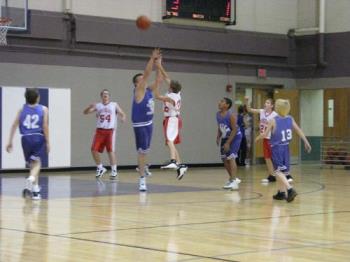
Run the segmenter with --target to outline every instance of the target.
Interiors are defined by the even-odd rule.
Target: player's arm
[[[96,111],[96,104],[91,104],[86,108],[84,109],[83,113],[85,114],[89,114]]]
[[[19,124],[19,120],[22,109],[21,108],[17,114],[13,123],[11,127],[10,134],[7,146],[6,147],[6,151],[9,153],[13,152],[12,151],[13,146],[12,143],[17,127],[18,129]]]
[[[235,114],[231,114],[230,119],[231,130],[232,130],[227,140],[224,145],[224,150],[225,152],[229,151],[230,147],[231,144],[237,132],[237,124],[236,126],[237,121],[235,116],[233,115]]]
[[[165,102],[171,103],[174,107],[175,105],[175,101],[169,97],[168,96],[160,95],[159,90],[159,88],[155,88],[154,91],[155,98],[160,101]]]
[[[122,122],[125,122],[126,120],[126,115],[122,108],[117,104],[116,105],[116,110],[117,108],[116,113],[117,113],[119,118],[120,118]]]
[[[158,49],[154,49],[150,58],[144,70],[142,80],[136,85],[135,90],[135,94],[136,98],[138,98],[142,97],[147,86],[147,82],[152,72],[153,68],[153,66],[156,61],[160,56],[160,50]]]
[[[262,139],[267,137],[270,132],[274,132],[273,131],[275,127],[276,123],[274,119],[273,119],[268,122],[268,125],[266,129],[263,133],[261,133],[256,137],[255,142],[256,142]]]
[[[157,70],[157,74],[155,83],[152,84],[151,87],[152,90],[156,99],[163,102],[167,102],[173,104],[171,105],[175,106],[175,101],[171,98],[170,97],[161,95],[159,91],[159,87],[161,83],[162,80],[165,79],[165,75],[167,78],[167,74],[164,75],[162,72],[161,57],[159,57],[159,58],[156,62]],[[169,80],[169,85],[170,83],[170,78]]]
[[[222,135],[222,133],[219,127],[218,127],[216,140],[216,144],[219,145],[220,139]]]
[[[251,108],[249,100],[249,97],[245,97],[245,104],[247,108],[247,111],[250,113],[258,114],[260,113],[260,109],[255,109]]]
[[[163,67],[161,62],[159,62],[159,67],[158,67],[160,71],[160,73],[161,73],[164,80],[170,85],[171,81],[171,80],[168,74],[165,70],[164,67]]]
[[[303,141],[304,143],[305,150],[309,153],[311,152],[311,148],[312,149],[310,144],[305,135],[301,129],[298,125],[292,117],[292,119],[293,127],[296,132]]]
[[[49,123],[48,108],[46,107],[44,107],[43,125],[43,131],[46,143],[47,154],[48,153],[50,152],[50,148],[49,133],[49,128],[48,121]]]

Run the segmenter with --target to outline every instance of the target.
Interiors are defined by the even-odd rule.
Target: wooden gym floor
[[[186,177],[181,181],[176,180],[174,172],[153,170],[153,176],[147,179],[149,189],[148,193],[138,193],[137,172],[121,170],[118,182],[108,180],[108,175],[96,182],[93,172],[44,173],[41,179],[43,198],[40,202],[23,199],[20,194],[24,183],[24,174],[2,174],[0,182],[0,261],[192,261],[350,261],[350,172],[342,169],[321,169],[317,166],[292,166],[295,188],[299,194],[292,203],[271,199],[276,190],[276,184],[264,185],[259,182],[266,174],[264,165],[239,169],[239,176],[242,180],[239,191],[227,191],[220,189],[228,177],[223,168],[190,169]]]

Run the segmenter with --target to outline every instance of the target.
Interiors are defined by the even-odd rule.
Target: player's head
[[[274,100],[271,98],[267,98],[269,99],[266,99],[264,106],[265,110],[270,111],[272,111],[274,107]]]
[[[170,91],[174,93],[178,93],[180,92],[182,88],[181,84],[177,81],[173,80],[171,80],[170,85]]]
[[[141,73],[137,73],[139,74],[134,75],[132,79],[134,86],[136,87],[138,83],[142,80],[143,76],[143,74]]]
[[[225,110],[229,110],[232,106],[232,100],[226,97],[225,97],[223,98],[219,101],[219,102],[218,106],[219,110],[223,111]]]
[[[289,100],[283,99],[277,99],[275,105],[275,109],[278,114],[283,117],[284,117],[289,114],[290,110],[290,104]]]
[[[40,97],[38,89],[34,88],[27,88],[25,94],[26,103],[32,105],[33,105],[39,102]]]
[[[238,108],[238,112],[239,114],[243,114],[244,112],[244,106],[242,105],[241,104]]]
[[[103,102],[104,103],[108,103],[110,98],[110,94],[108,89],[103,89],[100,93],[101,98]]]

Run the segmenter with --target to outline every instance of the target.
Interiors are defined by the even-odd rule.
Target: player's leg
[[[269,183],[274,182],[276,181],[276,177],[274,175],[274,169],[273,164],[271,158],[271,147],[268,139],[264,139],[263,142],[263,149],[264,157],[267,169],[269,174],[267,178],[263,179],[262,180],[263,183]]]
[[[166,117],[163,122],[163,129],[166,142],[167,147],[168,146],[170,153],[170,161],[165,164],[160,168],[167,169],[177,169],[178,167],[179,162],[176,158],[176,149],[174,143],[175,140],[178,135],[178,118],[176,117]]]
[[[115,179],[117,176],[117,159],[115,149],[115,137],[116,133],[115,130],[109,130],[108,129],[109,133],[107,136],[106,148],[111,168],[111,173],[110,177],[111,179]]]
[[[29,163],[29,176],[26,181],[27,185],[25,190],[23,190],[23,195],[26,196],[31,190],[31,195],[33,200],[37,200],[41,199],[40,189],[39,184],[39,176],[41,168],[41,163],[40,156],[44,149],[45,151],[45,141],[44,136],[40,135],[33,135],[29,136],[22,136],[22,146],[26,161]]]
[[[134,128],[136,147],[138,154],[138,171],[140,176],[139,183],[139,191],[147,191],[146,179],[145,172],[145,168],[147,161],[147,153],[149,152],[153,130],[153,125],[147,125],[149,126],[135,127]]]
[[[227,189],[238,190],[239,188],[240,179],[236,177],[237,175],[237,166],[236,161],[237,155],[239,150],[242,137],[241,135],[236,135],[232,142],[231,143],[230,148],[228,152],[224,152],[223,147],[226,141],[222,140],[221,144],[222,152],[221,150],[222,157],[224,160],[224,165],[229,175],[229,181],[225,184],[223,188]]]
[[[102,161],[101,160],[100,153],[102,153],[105,146],[105,135],[103,131],[104,130],[97,129],[92,143],[91,150],[92,156],[95,162],[97,168],[96,169],[96,178],[99,178],[103,176],[107,171],[107,169],[103,167]]]

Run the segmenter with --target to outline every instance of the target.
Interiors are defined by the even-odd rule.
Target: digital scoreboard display
[[[166,11],[167,17],[174,17],[194,19],[198,20],[220,22],[229,23],[233,21],[231,11],[231,4],[236,0],[166,0]]]

